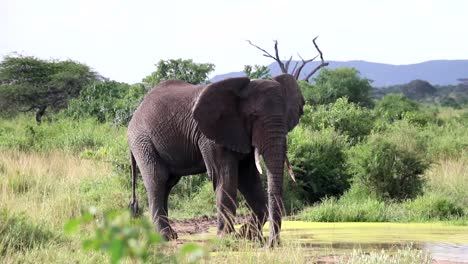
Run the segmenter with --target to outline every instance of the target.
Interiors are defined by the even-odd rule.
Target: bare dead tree
[[[320,69],[329,65],[329,63],[324,61],[323,54],[316,42],[318,35],[312,41],[315,47],[319,54],[312,59],[304,60],[298,53],[298,55],[302,62],[299,66],[299,62],[296,62],[291,72],[289,72],[289,68],[292,61],[293,55],[284,64],[280,58],[278,48],[278,41],[274,40],[275,57],[264,49],[254,44],[249,40],[247,40],[248,43],[263,52],[263,56],[271,58],[277,62],[279,66],[282,73],[288,73],[294,76],[296,80],[299,80],[302,71],[307,64],[313,61],[320,56],[321,63],[318,65],[307,74],[305,74],[305,78],[303,80],[307,81]]]

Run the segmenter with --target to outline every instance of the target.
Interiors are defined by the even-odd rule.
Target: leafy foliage
[[[260,65],[256,65],[252,66],[250,65],[245,65],[244,68],[244,72],[248,78],[253,79],[266,79],[271,78],[270,69],[266,66]]]
[[[359,72],[353,68],[338,68],[333,70],[329,69],[322,69],[316,78],[314,78],[315,85],[308,84],[305,82],[299,82],[299,85],[303,91],[306,102],[312,105],[321,104],[327,104],[335,102],[338,98],[347,97],[350,102],[366,107],[370,107],[374,105],[371,96],[372,89],[370,80],[359,76]]]
[[[410,201],[404,205],[409,212],[414,215],[413,218],[421,219],[418,221],[427,221],[436,219],[441,220],[446,220],[463,216],[464,212],[463,208],[459,206],[456,202],[452,200],[448,197],[433,193],[425,196],[420,196],[414,200]]]
[[[214,64],[208,63],[196,63],[191,59],[183,60],[185,59],[171,59],[169,60],[161,60],[155,65],[157,69],[149,75],[144,78],[142,82],[146,83],[148,87],[153,87],[163,81],[172,79],[177,80],[182,80],[192,84],[200,84],[208,81],[208,74],[212,72],[215,68]]]
[[[380,117],[385,120],[389,122],[393,122],[394,121],[403,119],[404,113],[411,112],[419,110],[419,105],[402,94],[388,94],[381,99],[383,100],[378,101],[375,107],[375,110]]]
[[[380,135],[374,135],[364,144],[353,147],[349,153],[349,165],[350,171],[354,176],[353,180],[361,186],[368,188],[369,192],[382,199],[392,199],[401,200],[415,197],[422,192],[424,180],[421,176],[428,167],[428,163],[424,159],[421,154],[407,146],[400,146],[387,137]]]
[[[80,97],[72,100],[68,108],[65,112],[68,116],[75,118],[87,118],[91,117],[95,118],[100,122],[111,122],[118,125],[127,125],[133,113],[139,103],[142,99],[146,91],[143,85],[139,84],[130,85],[113,81],[106,81],[104,82],[96,83],[87,87],[80,92]]]
[[[49,61],[27,56],[6,56],[0,64],[0,109],[11,114],[17,114],[18,112],[37,111],[36,121],[40,122],[46,108],[59,109],[66,107],[69,99],[77,97],[82,89],[94,81],[98,80],[98,75],[87,66],[83,64],[69,60],[67,61]]]
[[[165,254],[162,248],[165,244],[163,239],[159,234],[154,232],[152,224],[144,218],[138,219],[132,219],[129,212],[120,213],[114,212],[105,213],[102,219],[97,220],[97,212],[95,208],[90,208],[89,211],[84,213],[81,217],[73,219],[66,223],[65,227],[65,231],[70,234],[77,231],[80,225],[84,226],[88,224],[92,224],[94,233],[91,238],[84,240],[82,244],[84,249],[99,251],[103,251],[109,254],[111,263],[115,264],[128,257],[134,260],[147,261],[151,256],[152,262],[163,263],[174,262],[181,259],[193,262],[199,259],[205,255],[204,249],[192,243],[188,243],[181,247],[175,255]],[[151,254],[153,245],[157,250],[156,254]]]
[[[298,127],[288,136],[289,146],[289,159],[293,167],[294,173],[297,179],[297,183],[302,190],[302,202],[311,204],[318,201],[325,196],[338,196],[348,189],[350,177],[346,170],[346,157],[344,152],[347,145],[345,137],[337,133],[331,128],[327,128],[320,131],[314,131],[308,130],[302,127]]]
[[[316,130],[331,127],[343,134],[349,136],[349,139],[355,142],[359,141],[369,134],[373,127],[374,118],[370,110],[359,106],[359,105],[349,102],[347,98],[340,98],[335,102],[330,104],[313,107],[306,105],[304,108],[304,114],[301,119],[301,124],[309,128]]]

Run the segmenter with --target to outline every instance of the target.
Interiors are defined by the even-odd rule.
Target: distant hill
[[[415,64],[401,65],[395,65],[362,61],[330,61],[328,68],[351,67],[355,68],[360,71],[361,76],[371,79],[373,87],[380,87],[407,83],[413,80],[418,79],[429,81],[433,85],[450,85],[459,83],[456,79],[464,78],[468,78],[468,60],[434,60]],[[216,81],[231,77],[245,76],[243,72],[232,72],[226,74],[218,75],[212,78],[212,81]],[[273,76],[280,73],[279,67],[275,62],[268,66]],[[320,62],[314,62],[306,66],[303,72],[308,72]],[[295,61],[290,64],[294,65]]]

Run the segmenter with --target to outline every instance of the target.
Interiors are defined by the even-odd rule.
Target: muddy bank
[[[202,217],[190,219],[178,220],[171,221],[171,225],[176,232],[180,235],[190,235],[202,233],[207,233],[209,228],[214,228],[217,226],[217,222],[216,217],[202,216]],[[242,224],[247,222],[249,218],[248,216],[239,216],[235,218],[235,224]]]

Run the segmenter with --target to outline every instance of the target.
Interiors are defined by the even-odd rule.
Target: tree
[[[305,74],[304,81],[309,81],[312,76],[319,70],[323,67],[329,66],[329,63],[324,61],[323,54],[316,42],[318,36],[312,40],[315,47],[319,54],[313,58],[308,60],[304,60],[298,53],[298,55],[302,61],[300,65],[297,64],[300,62],[295,62],[294,68],[290,71],[290,67],[292,60],[292,56],[284,63],[280,58],[278,48],[278,42],[276,39],[274,42],[275,56],[271,55],[268,51],[254,44],[249,40],[246,41],[251,45],[260,50],[264,53],[263,56],[271,58],[275,60],[278,64],[280,68],[282,73],[288,73],[294,76],[296,80],[299,80],[302,71],[307,64],[313,61],[320,55],[321,63],[313,69],[309,73]]]
[[[335,102],[338,98],[347,97],[348,101],[364,107],[373,107],[371,81],[366,78],[361,78],[358,71],[353,68],[346,68],[344,67],[332,70],[328,69],[323,69],[315,79],[314,77],[315,85],[306,85],[309,87],[304,87],[304,83],[300,83],[301,89],[306,90],[309,88],[307,92],[304,91],[306,101],[310,104],[327,104]]]
[[[244,68],[244,72],[248,78],[253,79],[266,79],[271,78],[270,70],[267,66],[257,65],[252,66],[250,65],[245,65]]]
[[[66,107],[69,99],[78,96],[81,90],[88,85],[100,78],[91,68],[86,65],[73,61],[42,60],[31,56],[6,56],[0,64],[0,110],[13,114],[20,112],[36,111],[36,120],[39,124],[47,108],[57,110]]]
[[[186,60],[182,59],[172,59],[168,60],[161,60],[155,65],[157,69],[149,75],[144,78],[143,82],[147,84],[147,86],[152,87],[165,80],[182,80],[192,84],[200,84],[208,81],[208,74],[212,72],[215,68],[214,64],[208,63],[196,63],[190,59]]]

